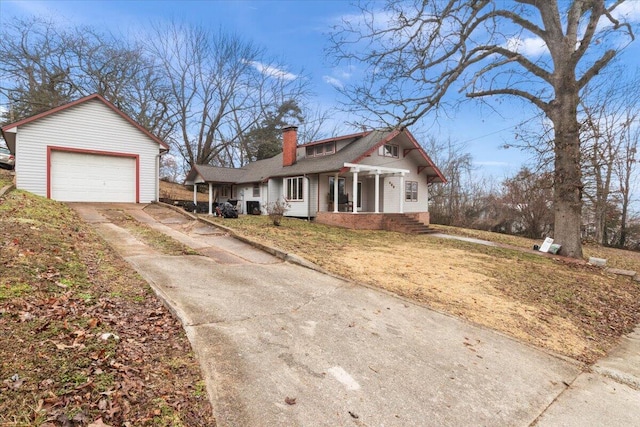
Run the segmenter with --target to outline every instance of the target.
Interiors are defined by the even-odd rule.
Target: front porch
[[[403,213],[405,202],[405,177],[411,172],[406,169],[348,163],[344,163],[343,169],[332,175],[327,173],[328,181],[328,199],[326,205],[320,205],[320,211],[336,213],[342,212],[379,214],[385,212]],[[320,186],[321,190],[325,190],[322,182]],[[386,188],[385,181],[392,189]],[[389,179],[396,179],[392,183]]]
[[[429,212],[397,213],[359,213],[355,214],[348,212],[318,212],[315,218],[316,222],[327,225],[351,229],[362,230],[381,230],[394,231],[415,234],[425,234],[430,232],[429,226]]]

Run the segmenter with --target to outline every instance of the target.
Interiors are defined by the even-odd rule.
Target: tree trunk
[[[549,116],[554,125],[555,138],[554,201],[554,213],[555,219],[554,230],[554,241],[562,246],[559,254],[574,258],[582,258],[581,228],[582,192],[580,153],[579,126],[577,121],[578,91],[574,84],[566,84],[556,90],[556,99],[552,102]]]
[[[606,245],[606,230],[607,210],[606,201],[601,201],[601,197],[597,197],[597,204],[595,208],[595,229],[594,240],[600,245]]]

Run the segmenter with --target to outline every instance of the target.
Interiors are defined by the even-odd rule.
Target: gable
[[[94,94],[64,105],[1,127],[2,133],[11,149],[15,152],[16,133],[21,129],[31,129],[35,126],[55,129],[64,132],[70,129],[76,129],[81,133],[86,133],[90,135],[94,132],[99,133],[108,133],[111,129],[129,136],[135,134],[134,140],[147,140],[152,144],[157,144],[157,148],[164,153],[170,148],[165,143],[138,124],[108,101],[98,94]]]

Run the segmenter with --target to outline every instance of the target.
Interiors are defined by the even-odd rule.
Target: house
[[[15,155],[16,188],[59,201],[86,202],[126,202],[145,203],[158,200],[159,188],[159,160],[161,155],[169,150],[167,145],[142,127],[100,95],[95,94],[2,127],[1,130],[9,148]]]
[[[265,213],[265,205],[284,198],[290,206],[286,216],[312,218],[321,223],[361,229],[390,229],[388,219],[400,214],[425,224],[429,224],[428,200],[430,183],[445,183],[445,178],[408,130],[374,130],[297,145],[297,127],[283,128],[283,152],[271,158],[250,163],[242,168],[227,168],[196,164],[187,175],[185,184],[194,186],[194,196],[198,185],[208,185],[210,214],[214,203],[236,198],[241,213]]]

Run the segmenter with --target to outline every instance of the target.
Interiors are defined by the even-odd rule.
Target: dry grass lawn
[[[160,180],[160,198],[166,198],[176,200],[184,200],[193,201],[193,191],[188,189],[184,186],[180,184]],[[198,192],[197,197],[198,202],[208,202],[208,193]],[[200,186],[202,190],[205,186]]]
[[[630,332],[640,320],[640,284],[627,277],[614,276],[597,267],[554,259],[526,252],[537,242],[512,236],[446,227],[438,227],[443,232],[484,239],[521,248],[490,247],[471,243],[428,236],[416,236],[390,232],[345,230],[293,219],[285,219],[281,227],[272,226],[267,217],[244,216],[237,220],[214,219],[261,243],[298,254],[332,272],[355,281],[382,288],[439,310],[497,330],[534,345],[589,363],[606,354],[621,335]],[[640,253],[587,246],[584,255],[607,258],[610,266],[640,271]]]

